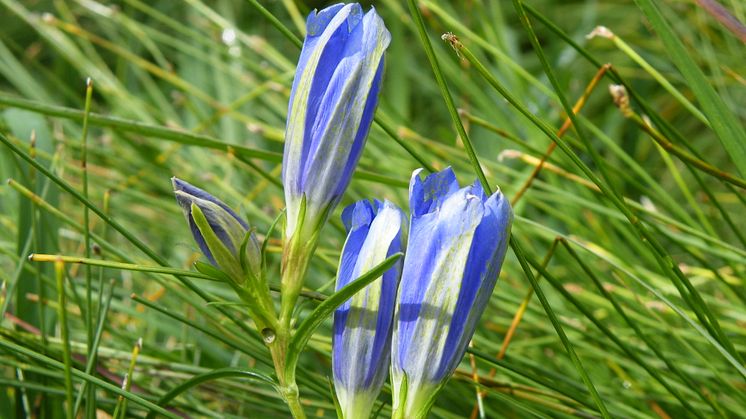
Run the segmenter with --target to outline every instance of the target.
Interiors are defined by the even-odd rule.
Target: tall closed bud
[[[506,251],[512,219],[512,210],[508,201],[499,191],[487,197],[478,182],[461,189],[453,172],[450,168],[421,179],[417,170],[410,181],[410,232],[397,300],[392,347],[392,387],[395,418],[425,418],[435,400],[435,396],[459,364],[494,288]]]
[[[367,418],[388,374],[391,337],[395,300],[402,265],[400,260],[378,279],[356,294],[335,311],[332,361],[335,390],[343,419]],[[338,290],[367,272],[393,254],[401,251],[405,244],[406,224],[403,212],[388,201],[371,203],[365,200],[351,205],[344,210],[342,217],[348,233],[341,257],[336,286]]]
[[[383,54],[390,41],[390,35],[381,19],[373,9],[364,14],[359,4],[338,4],[310,14],[307,20],[307,33],[296,71],[289,103],[282,174],[287,211],[286,238],[291,238],[300,227],[305,241],[319,230],[338,203],[349,182],[363,148],[376,108],[383,69]]]

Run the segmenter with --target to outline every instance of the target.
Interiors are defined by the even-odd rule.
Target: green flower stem
[[[292,315],[302,288],[311,258],[318,242],[318,234],[302,234],[303,229],[299,227],[298,234],[294,235],[286,244],[282,262],[281,285],[281,303],[278,327],[274,331],[266,330],[261,332],[271,353],[279,383],[279,389],[294,418],[306,418],[300,403],[299,394],[295,378],[295,366],[287,367],[287,355],[292,333]]]
[[[285,385],[280,388],[281,393],[286,402],[291,413],[295,419],[305,419],[306,417],[300,402],[299,393],[295,380],[295,371],[292,371],[292,378],[288,377]]]
[[[288,328],[283,327],[282,322],[277,331],[272,335],[263,330],[262,335],[270,351],[275,368],[278,380],[278,390],[285,401],[293,417],[297,419],[306,419],[305,414],[300,403],[299,392],[296,382],[295,375],[295,368],[286,369],[286,358],[288,347],[290,340],[290,332]]]
[[[277,320],[269,292],[269,289],[265,292],[256,289],[251,286],[244,287],[230,282],[230,284],[238,296],[248,305],[248,309],[250,316],[254,322],[259,332],[264,335],[265,331],[274,330],[278,328]]]
[[[292,316],[297,300],[303,285],[305,276],[309,266],[311,258],[317,245],[317,235],[313,234],[308,237],[304,234],[297,234],[286,243],[282,261],[281,288],[280,328],[290,331]]]

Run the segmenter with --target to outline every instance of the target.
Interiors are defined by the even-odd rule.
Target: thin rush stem
[[[133,347],[129,365],[127,372],[124,377],[122,387],[125,391],[129,392],[131,388],[132,384],[135,365],[140,352],[142,348],[142,338],[139,338]],[[127,408],[127,400],[120,394],[112,417],[113,419],[126,418]]]
[[[629,221],[630,226],[645,239],[661,269],[666,272],[682,297],[692,309],[702,324],[715,339],[728,349],[729,353],[735,357],[740,358],[729,338],[720,329],[719,322],[703,301],[701,296],[658,240],[650,232],[641,221],[607,183],[602,181],[580,158],[562,138],[558,137],[551,128],[532,113],[511,94],[500,81],[493,76],[467,47],[460,42],[456,36],[450,36],[449,41],[453,47],[460,55],[473,64],[475,69],[483,76],[485,80],[522,114],[532,122],[546,135],[551,138],[570,159],[600,190],[609,200]]]
[[[691,407],[686,399],[681,395],[665,380],[661,376],[636,354],[617,336],[612,333],[609,329],[596,319],[597,318],[582,305],[549,274],[544,268],[532,261],[530,263],[546,277],[551,286],[573,305],[587,318],[606,335],[609,337],[612,342],[630,356],[634,360],[640,364],[650,375],[670,392],[675,397],[680,401],[687,411],[700,418],[703,417],[701,413]]]
[[[577,125],[576,117],[562,91],[554,71],[549,64],[539,41],[529,20],[521,0],[513,0],[513,4],[528,35],[531,43],[544,69],[545,73],[556,91],[562,105],[576,126],[578,136],[587,146],[590,156],[601,171],[603,180],[599,178],[584,164],[578,159],[576,163],[601,189],[637,230],[649,243],[660,267],[670,274],[672,281],[683,298],[688,300],[700,320],[713,334],[739,361],[743,360],[730,339],[722,330],[719,320],[709,308],[698,291],[664,247],[627,206],[616,191],[610,185],[603,160],[596,149],[590,144],[586,135]],[[555,135],[553,138],[568,156],[575,160],[576,156],[563,140]]]
[[[142,406],[158,413],[164,417],[175,419],[180,417],[133,393],[125,391],[118,386],[110,383],[104,380],[76,369],[72,368],[70,373],[80,379],[85,380],[96,386],[118,395],[121,395],[130,400]],[[23,346],[14,343],[4,339],[0,339],[0,346],[6,350],[17,352],[37,361],[44,365],[58,369],[65,369],[64,364],[54,359],[38,353]]]
[[[194,278],[214,281],[215,278],[203,273],[175,268],[156,266],[151,266],[96,259],[85,258],[74,256],[42,254],[31,254],[28,258],[29,261],[36,262],[53,262],[58,258],[67,263],[76,263],[115,269],[144,272],[155,273],[167,275],[190,277]],[[312,300],[323,301],[328,297],[324,294],[312,291],[301,290],[299,295]],[[272,291],[280,292],[280,288],[274,285],[268,285]]]
[[[298,37],[278,19],[268,10],[263,6],[256,0],[245,0],[260,12],[264,18],[265,18],[277,29],[292,43],[298,48],[301,48],[304,42]]]
[[[684,373],[675,362],[671,362],[655,344],[655,343],[646,336],[636,323],[630,320],[625,311],[614,296],[606,289],[598,278],[572,247],[566,239],[561,237],[557,239],[572,258],[581,268],[592,281],[601,295],[602,295],[612,304],[614,308],[640,339],[655,353],[658,358],[664,362],[669,369],[682,379],[704,402],[709,404],[716,410],[716,405],[708,398],[703,395],[701,391],[697,391],[697,387],[693,380]],[[657,374],[651,374],[665,386],[669,385],[655,375]],[[678,393],[669,389],[672,394],[676,395]],[[680,399],[685,406],[686,400]],[[649,372],[654,371],[650,367]],[[542,269],[546,269],[543,265]]]
[[[415,0],[408,0],[409,11],[413,18],[422,45],[430,63],[437,83],[450,115],[464,146],[466,152],[477,176],[485,191],[490,195],[492,194],[492,189],[480,165],[474,149],[473,145],[461,119],[443,74],[432,46],[429,40],[423,19]]]
[[[64,262],[60,259],[56,259],[54,266],[58,298],[58,315],[60,320],[61,338],[63,345],[64,373],[65,381],[65,391],[66,403],[65,410],[68,418],[73,418],[73,395],[72,372],[72,364],[71,349],[68,325],[67,316],[67,312],[66,295],[64,286],[65,274]]]
[[[249,158],[255,158],[267,161],[280,162],[283,154],[263,150],[255,149],[236,144],[230,144],[213,137],[184,130],[149,124],[136,121],[89,112],[87,118],[90,125],[157,138],[187,145],[193,145],[209,149],[219,150]],[[0,105],[10,106],[35,112],[49,116],[57,117],[75,121],[83,121],[86,112],[77,109],[51,105],[29,100],[16,98],[0,94]]]
[[[518,326],[534,293],[534,289],[530,287],[519,308],[516,312],[509,328],[505,335],[503,343],[497,356],[497,359],[504,359],[507,349]],[[555,252],[560,239],[556,237],[553,241],[542,262],[542,267],[546,268],[551,260]],[[536,278],[537,284],[542,276],[542,272],[538,272]],[[489,374],[490,378],[494,377],[496,370],[492,369]]]
[[[537,280],[534,276],[520,244],[511,235],[510,244],[525,274],[537,296],[567,352],[580,375],[584,383],[590,392],[593,399],[601,414],[605,418],[611,417],[597,390],[592,382],[575,351],[573,346],[564,331],[556,314],[550,305],[548,300],[539,286]]]
[[[113,279],[110,282],[105,298],[103,296],[103,286],[100,292],[100,300],[98,321],[92,348],[94,355],[99,346],[106,322],[105,320],[109,310],[113,294],[115,283]],[[86,381],[84,381],[81,386],[77,398],[76,398],[74,411],[76,415],[80,407],[86,388],[94,388]],[[97,360],[97,357],[89,357],[86,362],[85,374],[91,374]]]
[[[479,388],[481,384],[475,357],[473,353],[468,353],[469,363],[472,371],[470,379],[471,378],[475,385],[476,400],[470,418],[473,419],[486,417],[485,416],[483,399],[487,392]],[[473,348],[473,339],[469,344],[469,348]],[[458,369],[455,373],[459,373]]]
[[[674,155],[688,165],[690,165],[712,176],[741,188],[746,189],[746,180],[719,169],[689,153],[678,146],[665,137],[649,123],[645,122],[640,115],[633,111],[629,103],[629,98],[624,87],[620,85],[614,85],[610,89],[615,103],[624,117],[632,121],[645,132],[659,145],[668,152]]]
[[[586,38],[601,37],[611,39],[614,44],[618,48],[635,62],[652,77],[685,108],[702,123],[710,128],[710,123],[700,110],[698,109],[688,100],[659,72],[642,57],[628,44],[606,27],[600,26],[594,29]]]
[[[90,113],[93,87],[92,79],[88,78],[86,82],[83,122],[81,138],[81,158],[82,180],[83,184],[82,193],[85,198],[89,200],[88,161],[88,117]],[[88,355],[89,359],[95,358],[93,351],[93,345],[95,332],[92,289],[92,275],[90,266],[86,265],[84,270],[86,289],[85,295],[86,299],[86,313],[87,341]],[[84,245],[85,249],[84,253],[87,259],[91,257],[91,235],[89,214],[90,210],[84,206],[83,211]],[[94,387],[88,387],[87,396],[87,406],[96,406],[96,395]]]
[[[240,344],[236,342],[234,338],[229,336],[225,331],[214,327],[205,327],[191,320],[184,316],[165,309],[150,301],[135,294],[131,294],[130,298],[140,304],[147,307],[188,326],[215,339],[232,348],[249,356],[254,355]],[[258,362],[270,364],[263,359],[259,358]]]
[[[542,156],[540,161],[535,167],[532,172],[518,191],[511,200],[511,203],[514,207],[524,194],[530,187],[535,179],[538,175],[553,152],[556,148],[556,142],[551,142],[546,151]],[[583,107],[600,80],[612,66],[609,64],[605,64],[599,69],[589,83],[581,96],[576,102],[573,108],[573,113],[578,114]],[[572,125],[572,119],[568,116],[557,133],[557,137],[562,137]]]
[[[519,307],[516,311],[508,330],[505,334],[500,350],[496,357],[499,360],[503,360],[507,351],[509,345],[525,313],[529,303],[534,294],[534,288],[530,287]],[[542,262],[542,267],[546,268],[551,260],[561,239],[556,237],[553,241]],[[493,379],[497,372],[496,368],[492,367],[488,375],[489,379]],[[478,411],[478,405],[476,403],[472,412],[471,419],[476,419],[476,415]],[[478,392],[479,400],[487,394],[486,391],[483,390]],[[542,273],[537,271],[536,282],[541,281]],[[469,354],[471,358],[475,355]]]

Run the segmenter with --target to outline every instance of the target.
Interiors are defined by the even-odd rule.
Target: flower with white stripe
[[[374,403],[388,375],[391,337],[395,300],[402,264],[400,260],[378,279],[357,293],[335,311],[332,360],[335,389],[342,417],[348,419],[369,417]],[[342,217],[348,233],[340,261],[336,286],[338,290],[367,272],[390,256],[401,251],[405,244],[406,220],[402,211],[388,201],[371,203],[365,200],[351,205],[344,210]]]
[[[425,418],[435,400],[435,396],[459,364],[494,288],[506,251],[512,219],[512,210],[508,201],[499,191],[487,197],[478,182],[460,189],[453,171],[449,168],[421,179],[419,170],[413,174],[410,184],[410,207],[411,215],[409,237],[397,299],[392,348],[392,387],[395,418]]]

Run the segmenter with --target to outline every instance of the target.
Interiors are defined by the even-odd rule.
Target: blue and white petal
[[[397,300],[392,347],[392,386],[395,417],[425,417],[437,392],[448,379],[460,362],[495,285],[505,254],[513,212],[505,197],[498,192],[487,198],[479,182],[460,189],[454,174],[449,168],[421,179],[419,170],[415,172],[410,183],[410,208],[412,212],[409,237]]]
[[[368,417],[388,373],[391,335],[396,294],[402,263],[398,262],[385,273],[383,277],[373,282],[342,305],[334,314],[334,336],[332,360],[335,389],[344,418]],[[361,201],[346,208],[343,214],[343,220],[348,230],[348,236],[343,250],[338,273],[337,290],[364,274],[391,255],[400,251],[404,243],[405,219],[402,211],[389,202],[375,202]]]
[[[283,163],[283,177],[287,210],[286,238],[292,237],[299,223],[304,222],[305,229],[316,230],[320,227],[337,204],[348,184],[361,153],[377,103],[383,69],[383,54],[390,41],[390,35],[374,9],[363,15],[362,8],[357,4],[332,6],[308,17],[306,37],[293,84],[288,112]],[[305,220],[299,220],[303,199],[305,199]]]

